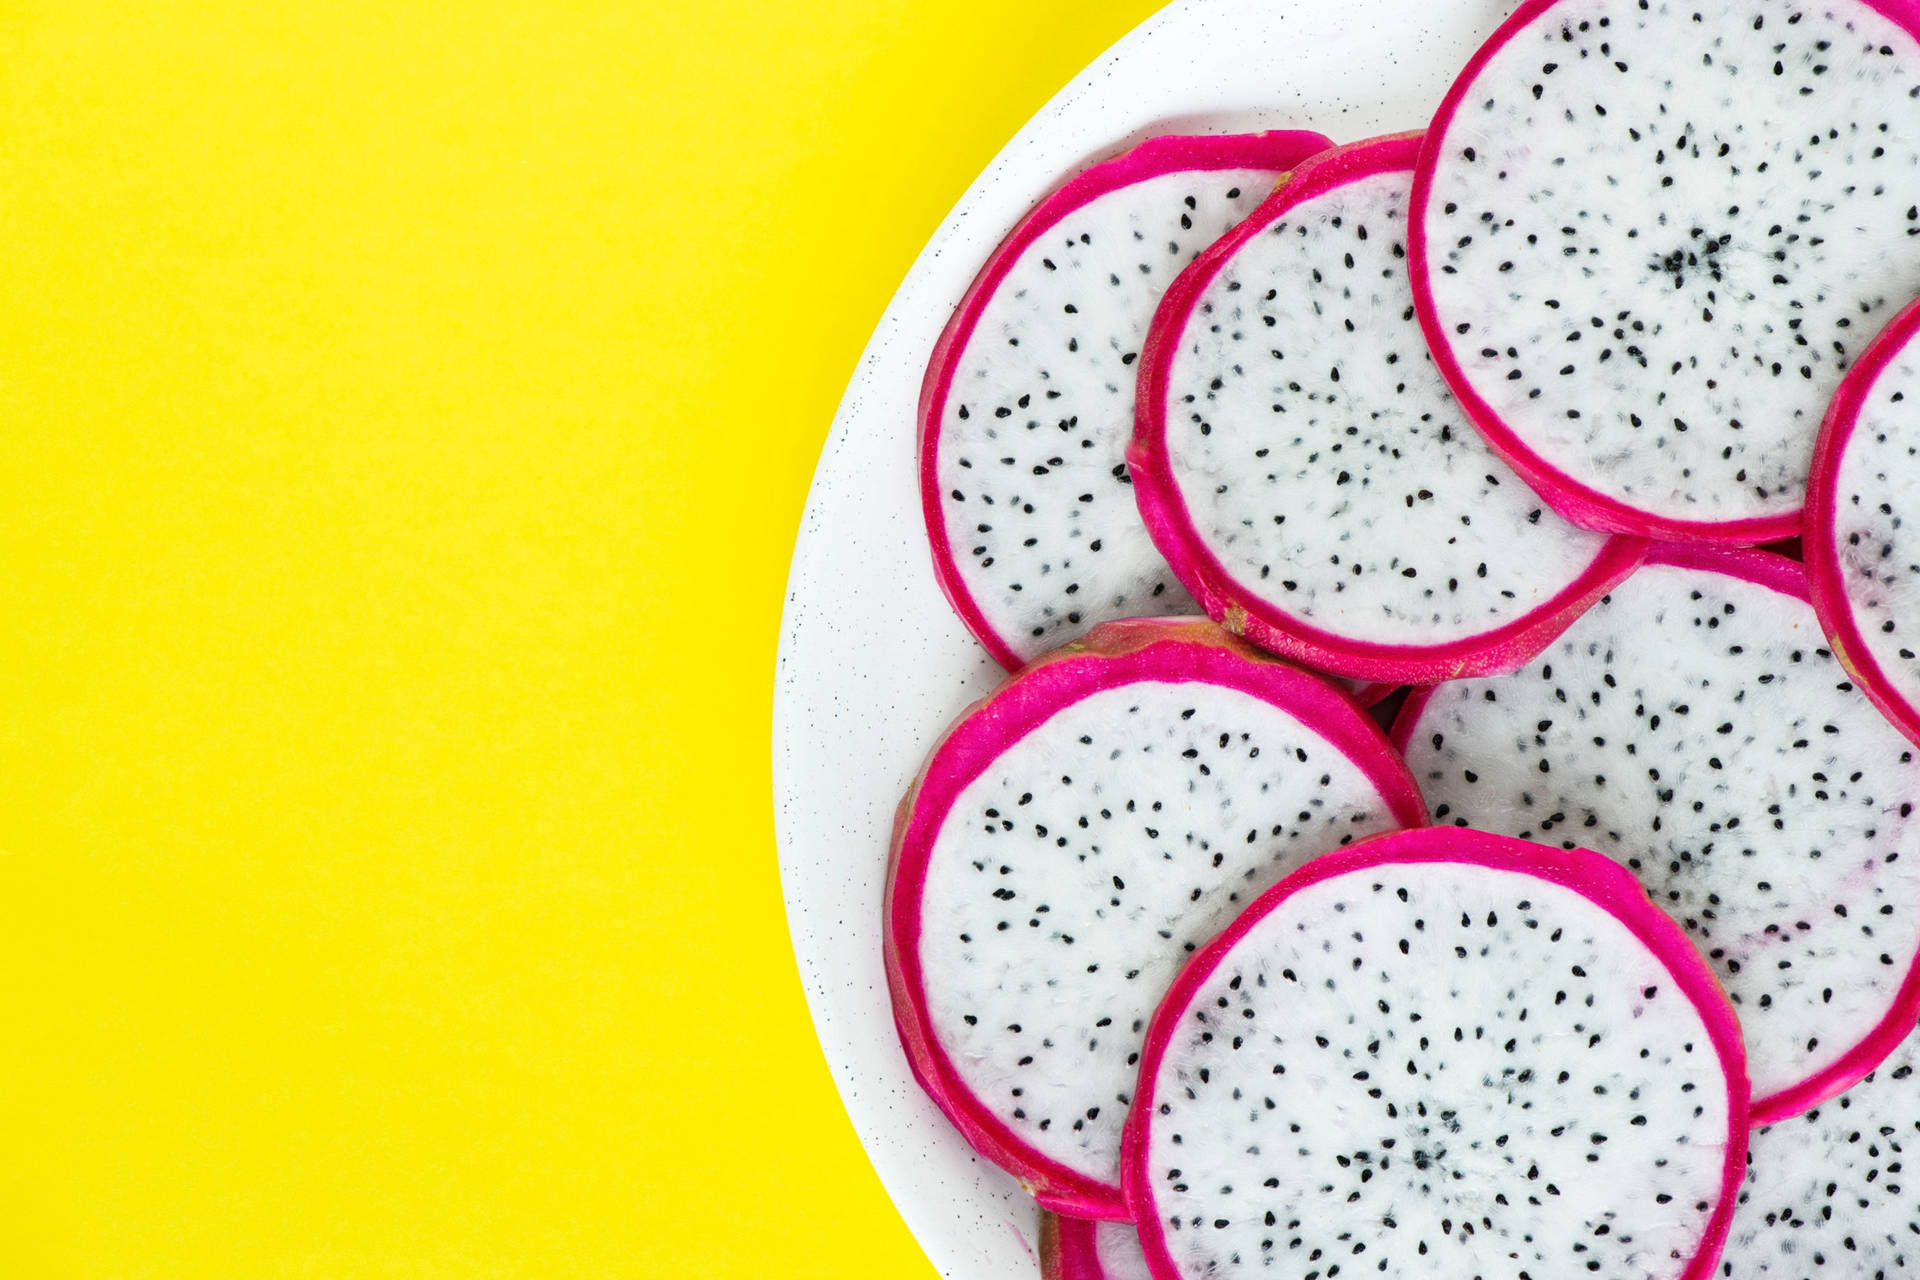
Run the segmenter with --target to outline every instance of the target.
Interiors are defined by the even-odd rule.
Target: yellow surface
[[[1033,108],[1154,5],[1003,0],[309,4],[8,5],[0,18],[0,1153],[0,1276],[928,1276],[858,1147],[810,1031],[779,900],[769,794],[769,710],[780,595],[807,482],[845,379],[892,289],[951,202]]]

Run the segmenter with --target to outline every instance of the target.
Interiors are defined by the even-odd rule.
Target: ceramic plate
[[[848,387],[816,471],[791,567],[777,668],[773,723],[773,774],[781,872],[792,939],[816,1029],[850,1116],[880,1178],[937,1269],[955,1280],[998,1280],[1035,1275],[1036,1211],[1011,1178],[977,1158],[913,1082],[891,1022],[880,950],[882,884],[893,810],[934,737],[967,702],[989,690],[1002,674],[958,622],[936,585],[917,495],[914,412],[928,354],[956,302],[1000,237],[1037,198],[1070,174],[1153,133],[1308,128],[1342,141],[1424,126],[1456,70],[1508,12],[1507,4],[1434,0],[1180,0],[1135,30],[1066,87],[1019,132],[967,192],[919,256],[881,320]]]

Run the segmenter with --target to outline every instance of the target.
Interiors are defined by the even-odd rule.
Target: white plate
[[[921,254],[881,319],[847,390],[815,475],[792,564],[777,669],[773,723],[773,776],[783,889],[795,951],[817,1032],[856,1130],[907,1224],[943,1275],[973,1280],[1034,1276],[1035,1209],[1010,1178],[978,1159],[915,1085],[892,1026],[880,951],[881,887],[894,807],[933,738],[965,703],[993,687],[1001,674],[955,618],[936,585],[917,497],[914,414],[925,361],[952,308],[999,238],[1036,199],[1070,173],[1149,134],[1309,127],[1341,141],[1424,126],[1458,67],[1509,11],[1496,0],[1178,0],[1121,41],[1064,89],[1020,131],[964,196]]]

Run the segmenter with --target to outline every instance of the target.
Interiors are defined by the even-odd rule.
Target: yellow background
[[[920,243],[1008,135],[1087,60],[1153,9],[1152,0],[852,0],[592,3],[8,4],[0,15],[0,1208],[0,1276],[17,1277],[594,1275],[816,1277],[931,1274],[860,1153],[810,1030],[779,899],[769,793],[769,712],[780,595],[809,475],[855,356]]]

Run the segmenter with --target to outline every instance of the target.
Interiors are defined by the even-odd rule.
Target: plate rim
[[[1026,1231],[1010,1219],[965,1221],[951,1205],[926,1203],[918,1168],[937,1163],[942,1176],[967,1170],[944,1150],[906,1156],[886,1143],[888,1127],[917,1122],[897,1109],[896,1080],[871,1070],[838,1022],[871,1031],[875,1010],[830,1005],[849,954],[802,917],[820,906],[806,892],[820,872],[819,841],[834,835],[795,780],[820,773],[806,766],[810,725],[798,713],[809,694],[794,678],[798,656],[831,641],[835,615],[815,609],[803,596],[847,550],[826,535],[829,488],[843,453],[863,453],[891,442],[862,429],[866,397],[894,399],[903,342],[917,359],[909,402],[917,404],[925,358],[972,277],[1034,203],[1087,168],[1159,133],[1229,133],[1281,128],[1316,130],[1341,141],[1423,125],[1457,65],[1504,18],[1512,0],[1351,0],[1337,9],[1299,0],[1172,0],[1110,45],[1047,100],[1003,145],[962,193],[909,265],[858,355],[810,480],[786,580],[774,669],[771,787],[781,889],[789,937],[815,1037],[864,1154],[920,1248],[943,1276],[1003,1275],[969,1263],[970,1257],[1015,1258],[1005,1231],[1034,1259],[1039,1212],[1004,1176],[976,1157],[970,1174],[1009,1208],[1024,1200]],[[942,670],[959,687],[983,692],[1007,677],[954,617],[923,627],[917,638],[943,644],[949,626],[977,657],[978,671]],[[1114,98],[1101,81],[1138,79],[1135,58],[1167,87],[1143,103]],[[899,562],[911,560],[932,600],[947,606],[924,546],[915,544]],[[957,276],[952,293],[928,323],[927,277]],[[1309,47],[1316,65],[1312,75],[1277,76],[1302,66],[1298,50]],[[916,483],[906,483],[914,527],[923,536]],[[841,714],[840,698],[823,696],[807,709]],[[938,731],[968,698],[958,698],[929,729]],[[893,1014],[883,986],[877,993],[891,1034]],[[910,409],[896,429],[912,437],[916,426]],[[863,815],[857,839],[872,839]],[[852,529],[863,538],[882,524]],[[918,624],[910,613],[902,634]]]

